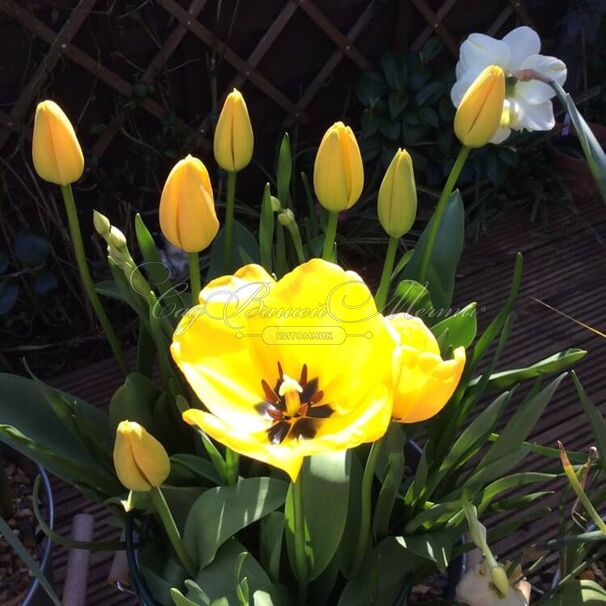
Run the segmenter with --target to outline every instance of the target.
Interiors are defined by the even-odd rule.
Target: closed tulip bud
[[[104,215],[98,211],[94,210],[93,213],[93,222],[96,232],[100,235],[105,239],[107,239],[109,235],[111,228],[111,224],[108,218]]]
[[[166,480],[170,471],[170,463],[169,458],[162,444],[137,423],[125,420],[118,425],[113,454],[114,464],[118,478],[125,487],[133,491],[145,492],[150,490],[154,487],[158,487]]]
[[[378,197],[378,217],[383,228],[388,235],[395,238],[400,238],[410,230],[415,221],[417,209],[417,194],[412,159],[406,150],[398,149],[387,170],[380,186]]]
[[[352,130],[341,122],[337,122],[327,130],[321,142],[315,159],[314,170],[314,188],[320,204],[331,212],[339,212],[352,207],[357,201],[361,195],[364,183],[364,172],[362,160],[357,141]]]
[[[219,228],[219,224],[215,210],[213,193],[208,172],[204,164],[198,159],[189,155],[174,166],[167,179],[162,192],[159,211],[159,215],[161,230],[168,241],[175,246],[189,253],[199,252],[207,248],[217,235]]]
[[[32,155],[34,167],[39,176],[46,181],[63,186],[73,183],[81,177],[84,169],[84,160],[81,148],[72,125],[62,109],[53,101],[47,100],[38,104],[35,116],[33,135]]]
[[[494,136],[501,123],[501,119],[503,112],[505,96],[505,74],[500,67],[492,65],[485,68],[471,85],[463,97],[455,115],[454,126],[455,133],[463,145],[474,148],[481,147],[488,143]]]
[[[234,89],[226,98],[215,129],[214,142],[214,152],[215,158],[220,167],[229,172],[236,172],[241,170],[249,164],[253,156],[254,139],[252,127],[244,98],[238,90]]]

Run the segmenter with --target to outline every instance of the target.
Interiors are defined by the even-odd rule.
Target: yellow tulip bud
[[[491,65],[484,69],[469,88],[462,99],[455,116],[454,125],[455,133],[463,145],[474,148],[482,147],[492,139],[500,125],[504,106],[505,94],[505,74],[499,66]]]
[[[234,89],[227,97],[216,125],[214,139],[214,152],[215,158],[220,167],[229,172],[236,172],[241,170],[249,164],[253,156],[254,139],[252,127],[244,98],[238,90]]]
[[[162,444],[137,423],[125,420],[118,425],[113,454],[114,464],[118,478],[123,485],[130,490],[142,492],[151,490],[151,488],[160,486],[168,477],[170,470],[170,463],[169,458]]]
[[[388,235],[395,238],[400,238],[412,228],[416,217],[417,207],[417,194],[412,159],[406,150],[398,149],[387,170],[380,186],[378,197],[378,217],[383,228]]]
[[[184,159],[180,161],[173,167],[166,181],[162,192],[159,211],[159,215],[161,230],[168,241],[175,246],[187,252],[199,252],[208,247],[218,233],[219,225],[215,210],[213,193],[208,172],[203,163],[195,157],[189,155]]]
[[[78,180],[82,175],[84,168],[84,160],[81,148],[72,125],[62,109],[53,101],[47,100],[38,104],[35,116],[33,135],[32,155],[34,167],[39,176],[46,181],[59,185],[68,185]]]
[[[352,207],[357,201],[361,195],[364,183],[364,172],[362,160],[357,141],[352,130],[341,122],[337,122],[327,130],[321,142],[316,156],[314,168],[314,187],[319,203],[331,212],[339,212]]]

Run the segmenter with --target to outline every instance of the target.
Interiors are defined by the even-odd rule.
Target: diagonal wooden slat
[[[74,37],[82,26],[97,0],[81,0],[71,12],[58,34],[53,32],[53,39],[50,43],[50,48],[35,72],[21,92],[10,113],[11,121],[17,125],[21,123],[37,95],[42,84],[48,77],[54,67],[61,58],[62,50]],[[16,12],[22,12],[14,0],[0,0],[0,9],[9,15],[17,18]],[[0,149],[3,147],[10,135],[10,131],[6,130],[0,133]]]
[[[163,45],[157,52],[147,67],[141,79],[143,82],[148,83],[152,82],[171,56],[175,51],[186,34],[188,29],[179,21],[167,38]],[[126,119],[126,112],[120,110],[105,130],[100,135],[92,147],[92,155],[99,158],[105,151],[122,127]],[[186,11],[194,18],[202,11],[208,0],[193,0]],[[210,147],[208,141],[205,147]]]
[[[506,6],[499,14],[491,25],[487,30],[486,33],[491,36],[495,36],[503,25],[509,18],[513,14],[514,10],[511,6]]]
[[[73,44],[65,41],[60,48],[61,54],[68,58],[125,97],[130,98],[134,95],[132,85]],[[19,23],[50,44],[54,42],[57,36],[55,32],[34,16],[11,0],[0,0],[0,9],[8,11],[9,6],[11,11],[9,14]],[[147,98],[141,102],[141,107],[152,115],[161,120],[166,118],[168,110],[153,99]],[[197,141],[202,141],[201,136],[181,120],[177,120],[177,124],[190,132],[191,136]]]
[[[424,0],[410,0],[428,23],[431,29],[441,36],[449,50],[454,57],[458,56],[458,45],[454,37],[444,25],[439,17]]]
[[[345,55],[344,51],[340,48],[334,52],[321,70],[320,70],[298,102],[297,105],[302,112],[305,109],[317,94],[323,84]],[[376,0],[372,0],[367,6],[356,22],[347,34],[347,39],[352,44],[357,39],[374,15],[378,8]],[[284,122],[285,127],[290,127],[294,122],[290,116]]]
[[[422,48],[424,43],[428,40],[435,30],[432,24],[432,27],[426,27],[419,35],[411,46],[412,50],[418,51]],[[445,0],[445,2],[441,5],[436,14],[438,21],[443,22],[447,15],[457,2],[457,0]]]
[[[297,7],[295,3],[289,1],[284,6],[270,27],[248,57],[247,63],[255,69],[267,53],[292,16],[296,11]],[[220,107],[227,96],[234,88],[239,88],[245,82],[246,78],[242,73],[238,73],[234,78],[230,85],[224,93],[220,101]],[[205,117],[198,130],[203,134],[207,132],[213,113],[209,112]],[[298,120],[301,112],[297,112],[293,117]]]
[[[299,113],[297,106],[285,95],[225,43],[217,38],[215,34],[198,20],[191,17],[184,8],[174,0],[156,0],[158,4],[169,12],[182,23],[197,37],[208,46],[223,56],[227,62],[240,72],[286,112],[293,115]],[[303,122],[308,121],[306,116],[300,114],[299,119]]]
[[[317,6],[312,0],[291,0],[299,5],[302,10],[334,41],[344,54],[350,58],[363,70],[368,70],[372,67],[372,63],[357,49],[353,46],[351,37],[343,35]],[[373,1],[368,4],[373,4]]]
[[[536,30],[537,29],[535,24],[527,9],[522,1],[523,0],[508,0],[517,14],[518,14],[523,24],[528,26]]]

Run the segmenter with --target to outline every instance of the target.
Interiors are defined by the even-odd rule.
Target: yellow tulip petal
[[[76,181],[81,177],[84,169],[84,160],[81,148],[72,125],[63,111],[55,102],[48,100],[38,104],[35,117],[33,134],[32,155],[35,170],[43,180],[60,185],[67,185]]]
[[[351,208],[358,200],[362,193],[364,182],[364,168],[360,150],[355,135],[350,127],[345,127],[340,134],[343,162],[346,168],[348,191],[347,208]]]
[[[254,144],[254,137],[251,123],[247,107],[241,94],[239,94],[234,103],[233,120],[233,133],[232,137],[233,141],[234,170],[239,171],[248,165],[252,159]]]
[[[152,486],[145,478],[137,466],[135,462],[129,438],[118,432],[114,446],[113,456],[116,473],[120,482],[130,490],[144,492],[149,491]]]
[[[303,462],[304,455],[287,442],[275,445],[269,444],[264,434],[258,435],[252,433],[245,427],[228,425],[216,416],[197,409],[189,409],[183,413],[183,418],[188,424],[197,426],[218,441],[238,453],[272,465],[285,471],[291,478],[293,482],[296,480]]]
[[[349,181],[346,166],[343,159],[343,151],[338,128],[343,127],[342,123],[338,123],[326,132],[322,140],[316,156],[314,167],[314,188],[320,204],[332,212],[339,212],[348,208],[349,196]]]
[[[465,364],[465,349],[461,347],[454,350],[454,359],[445,361],[438,356],[409,349],[404,347],[401,352],[401,373],[394,400],[393,417],[401,423],[414,423],[426,420],[434,416],[441,411],[451,397],[459,383]]]
[[[403,313],[387,317],[389,324],[397,333],[400,344],[423,352],[427,352],[439,356],[440,352],[439,344],[431,331],[420,318]]]

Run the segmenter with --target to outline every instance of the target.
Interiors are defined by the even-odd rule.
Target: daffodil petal
[[[522,65],[522,69],[530,69],[537,72],[547,79],[555,81],[562,86],[565,83],[567,75],[567,68],[564,62],[555,57],[536,54],[527,57]],[[554,96],[555,92],[551,95]]]
[[[470,70],[475,72],[474,79],[487,65],[493,65],[504,66],[508,64],[510,56],[510,51],[508,45],[501,41],[484,34],[478,33],[473,33],[462,44],[460,50],[460,60],[464,67],[465,73]]]
[[[511,73],[522,69],[524,62],[528,56],[538,54],[540,50],[541,43],[538,35],[532,28],[525,26],[521,26],[514,29],[504,36],[502,42],[506,44],[509,50],[509,61],[503,65]]]

